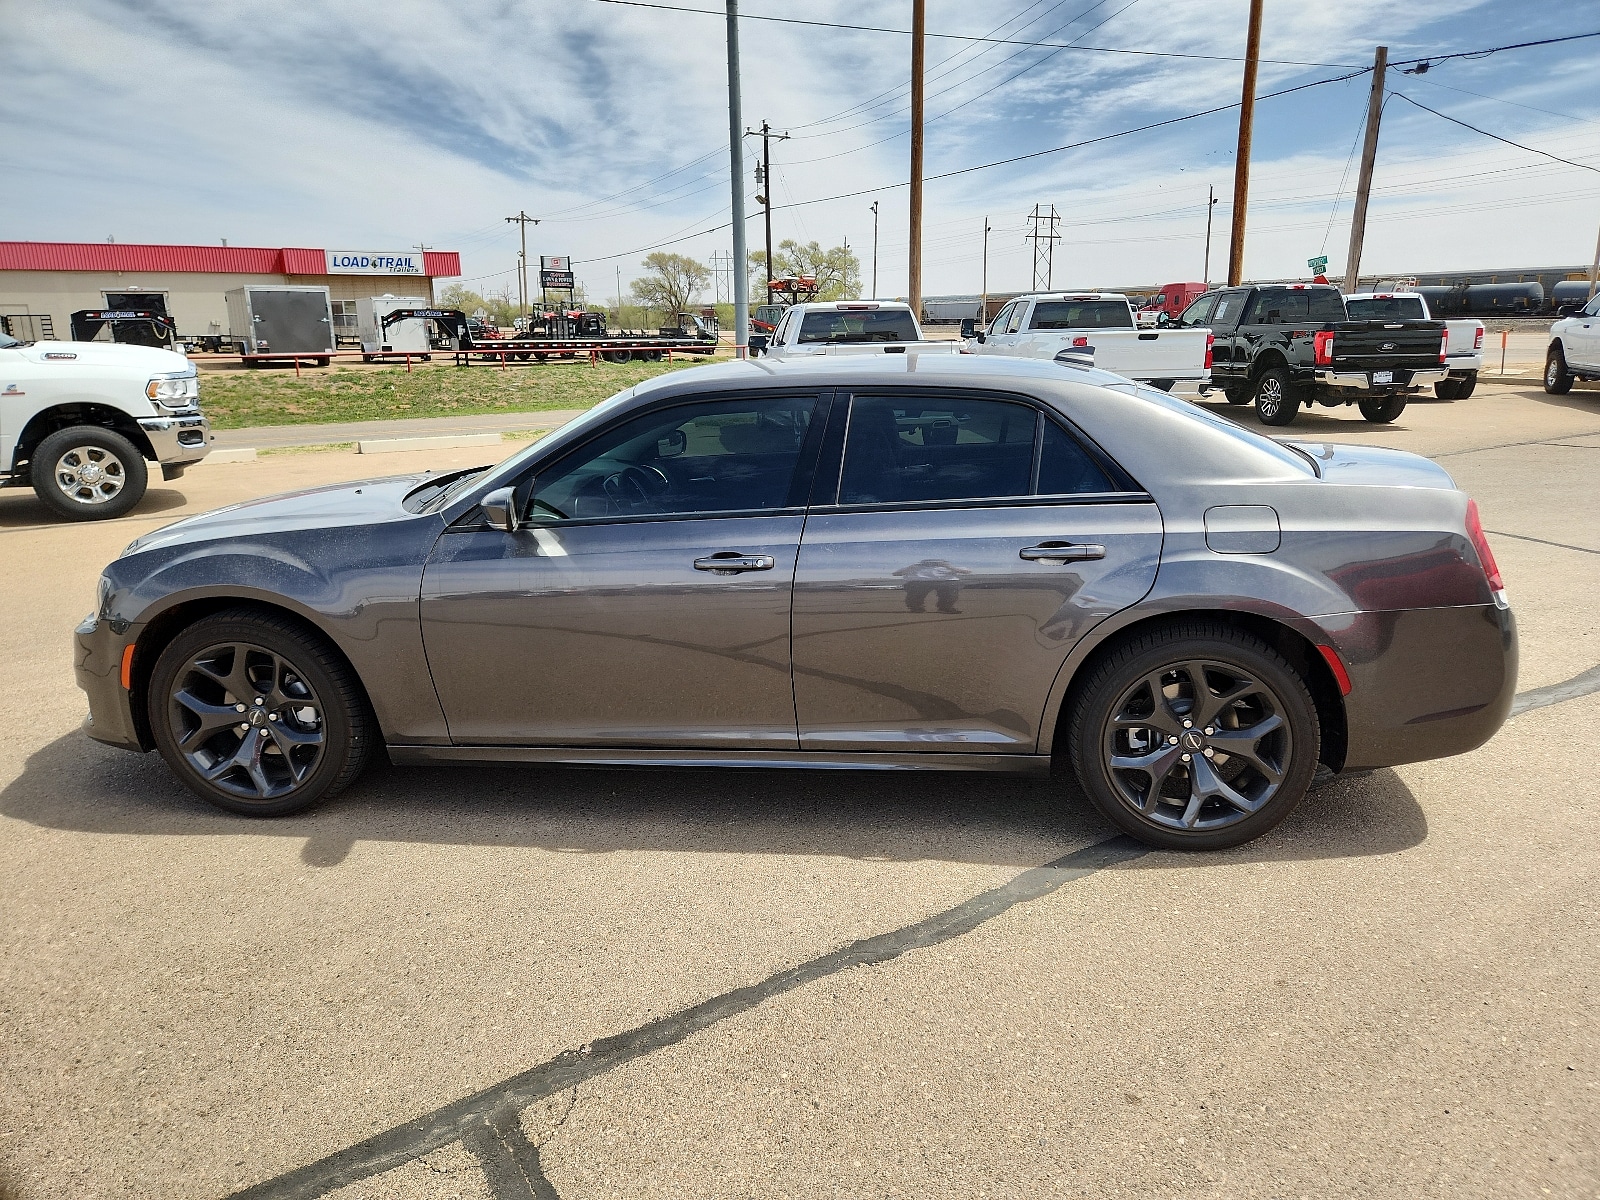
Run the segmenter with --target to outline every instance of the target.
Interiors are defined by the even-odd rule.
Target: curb
[[[482,446],[500,446],[503,440],[499,431],[494,433],[432,436],[368,440],[358,441],[356,447],[358,454],[373,454],[447,448]]]
[[[212,450],[201,462],[201,464],[216,463],[250,462],[256,460],[258,456],[257,448],[226,448]]]

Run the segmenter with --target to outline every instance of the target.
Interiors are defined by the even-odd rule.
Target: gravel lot
[[[1600,387],[1551,398],[1531,385],[1482,384],[1469,401],[1415,404],[1389,428],[1319,408],[1292,427],[1297,437],[1385,444],[1436,456],[1480,502],[1521,623],[1524,712],[1474,755],[1334,781],[1266,839],[1229,853],[1182,857],[1119,840],[1065,785],[1015,779],[501,768],[377,770],[327,808],[269,823],[229,817],[188,798],[155,756],[134,757],[85,740],[69,632],[92,602],[98,570],[134,536],[188,513],[292,487],[479,460],[481,448],[380,458],[326,451],[199,467],[109,525],[58,526],[28,492],[1,492],[0,905],[0,1197],[40,1197],[564,1197],[975,1196],[1416,1197],[1600,1195],[1600,921],[1591,748],[1600,742],[1600,640],[1593,604],[1600,567]]]

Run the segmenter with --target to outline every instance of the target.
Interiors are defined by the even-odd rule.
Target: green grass
[[[292,370],[273,369],[202,372],[201,403],[214,428],[225,429],[272,425],[305,424],[587,408],[638,382],[666,372],[699,364],[695,359],[683,359],[673,363],[592,364],[588,363],[513,364],[506,370],[487,364],[464,367],[442,364],[415,364],[409,375],[403,367],[306,369],[298,379]]]

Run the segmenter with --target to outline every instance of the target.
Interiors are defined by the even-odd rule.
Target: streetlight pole
[[[1203,283],[1209,291],[1209,259],[1211,247],[1213,209],[1217,201],[1214,192],[1214,186],[1208,185],[1208,201],[1203,278]]]
[[[735,260],[734,283],[734,333],[736,358],[745,359],[748,355],[749,333],[749,297],[745,222],[741,100],[739,68],[738,19],[738,0],[728,0],[726,5],[731,187],[733,250]]]
[[[763,205],[765,229],[765,250],[766,302],[770,303],[773,277],[772,256],[773,252],[772,241],[771,199],[772,183],[770,160],[770,141],[774,136],[779,140],[788,140],[789,134],[772,134],[769,124],[764,118],[759,131],[762,140],[762,163],[757,167],[756,182],[761,191],[756,198]],[[754,136],[758,131],[747,130],[748,135]]]
[[[873,251],[872,262],[872,285],[871,298],[876,298],[878,294],[877,263],[878,257],[879,219],[879,203],[875,200],[870,207],[874,218]]]

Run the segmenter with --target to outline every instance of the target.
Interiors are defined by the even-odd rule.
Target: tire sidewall
[[[1167,849],[1200,850],[1223,849],[1243,844],[1269,832],[1294,810],[1312,784],[1320,752],[1320,727],[1315,706],[1303,680],[1275,651],[1247,636],[1218,632],[1175,636],[1155,646],[1134,653],[1116,652],[1096,673],[1076,705],[1069,732],[1073,766],[1081,786],[1103,816],[1137,839]],[[1277,795],[1259,811],[1223,829],[1189,834],[1148,823],[1126,806],[1112,778],[1103,752],[1104,728],[1122,694],[1136,680],[1160,668],[1198,658],[1234,664],[1270,685],[1283,704],[1292,742],[1290,767]]]
[[[108,520],[126,514],[143,499],[148,483],[148,471],[142,454],[128,438],[112,430],[95,427],[79,426],[60,430],[47,436],[34,449],[29,470],[36,495],[50,509],[71,520]],[[78,445],[93,445],[114,454],[123,466],[124,482],[121,492],[107,503],[92,505],[73,501],[61,491],[55,480],[55,465],[61,454]]]
[[[1360,407],[1364,419],[1371,423],[1386,424],[1393,422],[1403,413],[1407,405],[1407,398],[1403,396],[1391,396],[1375,401],[1361,402]]]
[[[307,808],[346,782],[347,769],[356,750],[354,735],[358,718],[342,701],[347,691],[322,662],[326,653],[306,636],[283,628],[279,622],[240,613],[205,618],[182,632],[164,649],[153,669],[145,693],[146,713],[157,749],[175,775],[197,796],[228,811],[253,816],[282,816]],[[231,641],[248,642],[279,653],[307,679],[321,706],[326,736],[324,751],[310,778],[300,788],[279,799],[253,802],[208,784],[195,773],[180,750],[171,731],[168,701],[176,675],[204,648]]]

